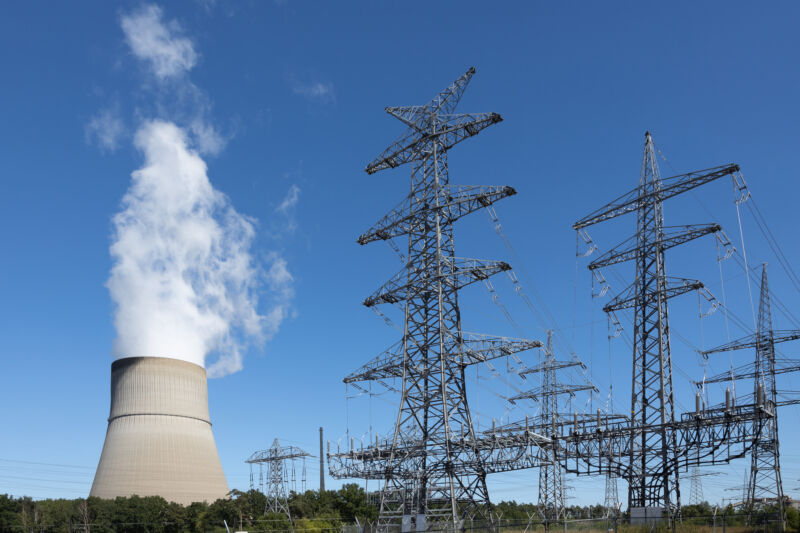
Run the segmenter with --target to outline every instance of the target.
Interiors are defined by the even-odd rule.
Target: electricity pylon
[[[539,470],[539,486],[538,501],[539,511],[545,522],[545,531],[549,530],[549,524],[565,518],[565,498],[561,466],[557,461],[551,450],[546,450],[549,456],[547,461]],[[543,421],[549,422],[552,434],[558,430],[558,401],[559,385],[554,367],[559,363],[555,358],[552,340],[552,331],[548,331],[544,355],[544,368],[541,373],[542,389],[543,393],[540,400],[541,417]]]
[[[383,478],[378,526],[380,531],[444,529],[459,530],[465,517],[476,514],[492,525],[492,511],[486,484],[486,470],[467,400],[465,366],[539,346],[540,342],[463,334],[457,292],[464,287],[511,268],[505,262],[455,257],[452,224],[459,218],[516,193],[511,187],[451,186],[446,155],[454,145],[503,120],[498,113],[457,114],[453,113],[476,69],[472,68],[425,105],[387,108],[387,112],[408,126],[406,132],[365,169],[369,174],[411,163],[411,191],[403,203],[357,239],[360,244],[402,236],[408,236],[407,262],[402,271],[363,302],[368,307],[386,303],[398,305],[404,312],[404,335],[399,344],[346,378],[346,382],[394,377],[403,378],[400,404],[392,437],[382,444],[379,440],[360,464],[343,472],[331,472],[339,477]]]
[[[644,152],[638,187],[575,223],[572,227],[577,230],[631,212],[637,212],[637,234],[588,265],[591,270],[630,260],[635,262],[635,282],[603,307],[606,313],[633,307],[634,316],[633,351],[633,382],[631,404],[631,425],[641,430],[630,455],[630,465],[633,472],[628,481],[628,505],[633,520],[648,520],[679,512],[680,500],[678,470],[671,467],[675,460],[677,445],[675,433],[668,428],[675,420],[668,310],[667,299],[704,287],[698,280],[667,278],[665,266],[665,250],[722,229],[716,223],[672,228],[665,227],[662,206],[664,200],[738,171],[739,167],[733,164],[662,180],[659,173],[652,136],[646,131]]]
[[[559,430],[560,418],[558,401],[559,395],[565,394],[574,395],[574,390],[558,381],[557,370],[580,365],[580,361],[560,361],[556,359],[553,347],[552,331],[548,330],[546,343],[539,363],[536,367],[525,370],[519,374],[540,373],[541,383],[539,390],[520,394],[512,398],[511,402],[526,398],[538,400],[540,409],[539,426],[545,428],[551,436]],[[551,523],[564,519],[566,511],[562,468],[556,457],[552,448],[544,449],[543,465],[539,469],[538,511],[545,525],[545,530],[549,531]]]
[[[689,476],[691,482],[690,484],[689,505],[700,505],[704,500],[702,485],[702,479],[696,467]]]
[[[615,517],[619,514],[620,508],[617,483],[617,477],[610,472],[605,475],[605,492],[604,505],[606,518],[611,518]]]
[[[536,366],[519,371],[519,375],[523,377],[527,374],[539,373],[540,377],[540,387],[518,394],[508,399],[513,403],[525,399],[536,400],[539,404],[539,416],[534,422],[534,427],[551,437],[559,435],[562,430],[565,418],[559,411],[559,398],[565,395],[572,399],[578,391],[589,391],[598,392],[595,386],[589,383],[577,384],[569,384],[561,382],[558,377],[558,370],[579,366],[585,369],[585,365],[576,357],[569,360],[557,360],[554,349],[552,330],[548,330],[545,347],[540,352],[540,361]],[[566,490],[563,481],[563,469],[560,463],[555,449],[551,447],[544,447],[540,455],[538,505],[538,512],[544,523],[545,531],[549,531],[551,524],[566,519],[565,495]]]
[[[688,476],[690,483],[690,489],[688,501],[689,505],[699,505],[705,502],[702,483],[702,477],[716,476],[721,474],[721,472],[704,472],[695,467],[696,468],[692,468],[691,472]]]
[[[755,437],[751,451],[751,463],[744,502],[751,520],[756,512],[763,512],[767,506],[775,506],[778,512],[781,528],[785,527],[785,504],[781,478],[777,407],[782,403],[777,399],[776,375],[800,370],[800,362],[796,360],[775,359],[775,344],[800,339],[800,330],[773,330],[766,264],[762,268],[757,330],[756,333],[703,353],[707,354],[742,349],[755,348],[755,359],[753,364],[736,371],[728,379],[738,379],[749,378],[753,379],[753,400],[759,407],[759,413],[764,413],[763,430]]]
[[[265,512],[283,513],[291,520],[291,515],[288,504],[289,482],[290,472],[294,478],[294,460],[312,456],[303,450],[293,446],[281,446],[277,437],[269,449],[255,452],[245,461],[250,465],[250,481],[251,489],[255,489],[254,465],[258,465],[259,473],[258,487],[266,497],[266,505]]]

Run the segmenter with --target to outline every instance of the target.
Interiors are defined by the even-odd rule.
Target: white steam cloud
[[[254,232],[253,221],[236,212],[225,195],[215,190],[208,179],[206,165],[197,152],[188,146],[186,132],[172,123],[155,120],[144,123],[135,135],[135,145],[144,155],[144,166],[132,174],[132,183],[122,201],[122,210],[113,217],[114,232],[111,250],[113,265],[107,285],[115,305],[114,321],[117,333],[114,349],[115,356],[161,356],[183,359],[203,366],[209,354],[217,357],[208,367],[209,375],[219,376],[242,369],[241,352],[247,340],[264,341],[274,334],[287,314],[292,294],[292,278],[283,260],[276,256],[269,257],[269,266],[263,271],[255,265],[250,253]],[[256,290],[263,282],[272,293],[272,308],[259,315]]]

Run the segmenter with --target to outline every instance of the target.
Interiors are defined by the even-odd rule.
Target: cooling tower
[[[212,433],[208,409],[206,372],[203,367],[181,360],[153,357],[133,357],[116,360],[111,367],[111,407],[106,438],[90,494],[102,498],[137,495],[142,496],[159,495],[170,501],[185,504],[197,501],[212,502],[227,495],[228,489]]]

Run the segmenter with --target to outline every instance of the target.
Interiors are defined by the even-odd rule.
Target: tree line
[[[212,503],[198,502],[185,506],[168,501],[158,496],[141,497],[137,496],[102,499],[94,497],[83,499],[59,499],[33,500],[28,497],[13,497],[6,494],[0,495],[0,532],[45,532],[60,533],[87,532],[166,533],[191,532],[216,533],[225,532],[225,523],[233,530],[293,530],[307,532],[340,531],[343,524],[373,520],[377,517],[377,507],[368,503],[364,489],[355,484],[348,484],[337,490],[323,491],[309,491],[299,494],[292,493],[288,502],[294,525],[282,514],[267,512],[267,497],[259,491],[231,491],[228,498],[219,499]]]
[[[336,490],[291,493],[288,502],[292,522],[285,514],[268,512],[267,497],[259,491],[231,491],[227,497],[211,503],[199,502],[186,506],[166,501],[163,497],[120,497],[108,500],[96,498],[34,500],[29,497],[15,497],[0,493],[0,532],[36,532],[71,533],[84,532],[167,533],[190,532],[217,533],[226,532],[225,523],[234,531],[295,531],[301,533],[340,533],[343,525],[375,523],[378,515],[377,501],[356,484],[347,484]],[[746,513],[729,508],[716,509],[706,502],[698,505],[688,505],[681,508],[681,522],[683,526],[707,524],[712,518],[719,527],[724,519],[727,526],[745,525]],[[536,504],[502,501],[493,506],[493,514],[505,526],[520,525],[524,528],[529,521],[539,522]],[[602,505],[581,506],[573,505],[566,508],[567,520],[600,519],[607,515]],[[800,513],[790,506],[786,509],[787,531],[800,531]],[[773,521],[776,515],[771,515],[769,509],[756,521]],[[620,518],[621,525],[627,520],[624,514]]]

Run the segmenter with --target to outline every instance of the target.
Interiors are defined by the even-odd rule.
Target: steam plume
[[[122,201],[122,210],[113,217],[114,232],[111,250],[113,265],[107,285],[115,305],[114,321],[117,333],[114,348],[114,356],[163,356],[181,359],[202,365],[209,354],[218,356],[208,369],[210,375],[223,375],[241,369],[241,349],[248,340],[264,340],[275,332],[286,315],[292,279],[280,257],[272,257],[266,272],[256,268],[249,252],[254,233],[253,221],[237,213],[224,195],[213,188],[206,174],[206,165],[197,152],[188,146],[186,133],[173,123],[155,120],[144,123],[135,135],[135,146],[144,154],[144,166],[132,174],[132,183]],[[264,279],[275,297],[274,306],[262,316],[257,309],[256,287]]]

